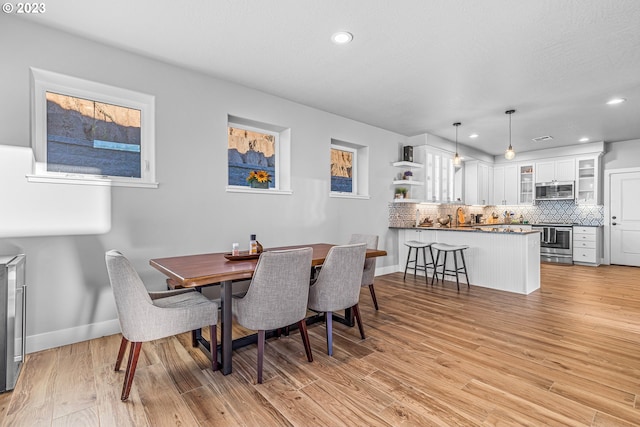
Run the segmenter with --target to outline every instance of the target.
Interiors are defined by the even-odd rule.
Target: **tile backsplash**
[[[530,223],[573,223],[583,225],[598,226],[604,224],[604,205],[577,205],[572,201],[540,201],[535,205],[522,205],[490,206],[486,207],[446,204],[441,205],[429,204],[399,203],[389,202],[389,227],[410,227],[416,224],[416,210],[421,221],[428,217],[435,222],[436,218],[445,216],[449,214],[455,216],[457,207],[462,207],[466,215],[473,214],[483,214],[484,218],[488,217],[494,212],[498,214],[502,221],[505,210],[513,214],[512,218],[518,218],[521,214],[524,220]]]

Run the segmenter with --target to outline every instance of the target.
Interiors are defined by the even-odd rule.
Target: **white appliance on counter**
[[[567,264],[573,264],[573,224],[534,224],[531,229],[540,231],[540,261],[547,262]]]
[[[15,386],[25,355],[26,334],[25,327],[26,288],[25,277],[25,255],[14,255],[10,256],[0,256],[0,381],[0,392],[12,390]]]

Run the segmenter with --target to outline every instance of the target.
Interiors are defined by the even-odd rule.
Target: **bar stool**
[[[467,281],[468,288],[470,288],[468,276],[463,251],[469,248],[469,246],[463,245],[451,245],[438,243],[434,243],[432,246],[437,252],[431,284],[433,286],[434,278],[438,281],[438,268],[442,266],[442,283],[444,283],[444,276],[447,275],[456,277],[456,282],[458,291],[460,290],[459,285],[459,272],[463,271]],[[453,270],[446,268],[447,255],[449,252],[453,252],[454,266]],[[462,263],[462,267],[458,267],[457,253],[459,252]],[[444,260],[442,264],[438,264],[441,252],[444,252]]]
[[[405,245],[408,246],[409,250],[407,258],[403,280],[406,280],[407,269],[414,269],[414,280],[418,271],[425,271],[425,282],[428,283],[428,276],[427,269],[430,265],[433,270],[435,265],[433,256],[433,252],[431,248],[434,242],[423,242],[413,240],[405,242]],[[423,261],[422,266],[418,262],[418,255],[419,249],[422,249]],[[431,256],[431,262],[427,264],[426,257],[426,249],[429,248],[430,258]],[[415,249],[415,255],[414,259],[411,259],[411,254],[413,249]]]

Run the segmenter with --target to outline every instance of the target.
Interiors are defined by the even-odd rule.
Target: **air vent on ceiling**
[[[543,136],[537,137],[532,139],[532,141],[537,142],[543,142],[552,140],[554,138],[551,136],[546,135],[548,136]]]

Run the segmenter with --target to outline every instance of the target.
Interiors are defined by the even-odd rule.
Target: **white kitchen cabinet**
[[[455,169],[453,163],[453,153],[427,146],[414,147],[414,159],[416,155],[424,160],[425,185],[424,186],[423,201],[435,203],[452,203],[456,198],[454,194],[455,190]]]
[[[534,196],[535,192],[534,187],[534,166],[531,162],[529,163],[520,163],[518,166],[519,178],[518,183],[519,187],[518,198],[518,204],[527,204],[529,205],[533,204]]]
[[[548,160],[540,161],[535,163],[535,182],[538,183],[570,181],[575,181],[575,162],[574,158],[566,158],[568,159],[552,160]]]
[[[516,205],[518,201],[518,172],[517,165],[512,164],[501,166],[495,166],[493,169],[493,204],[498,205]]]
[[[600,155],[596,156],[576,157],[576,173],[575,178],[576,186],[575,191],[576,199],[576,203],[583,205],[594,205],[599,204],[600,198]]]
[[[393,181],[394,186],[399,187],[406,187],[408,191],[408,198],[394,199],[394,202],[414,203],[422,201],[423,190],[419,188],[424,186],[424,181],[421,180],[424,178],[424,173],[419,172],[424,168],[424,164],[404,161],[393,162],[393,166],[402,169]],[[405,171],[411,171],[413,174],[410,179],[402,179]]]
[[[573,226],[573,261],[576,263],[598,266],[602,255],[602,227],[591,227]]]
[[[489,193],[491,185],[489,177],[489,172],[490,166],[479,161],[469,161],[464,163],[464,174],[465,178],[464,195],[464,203],[470,205],[486,205],[490,203]]]

